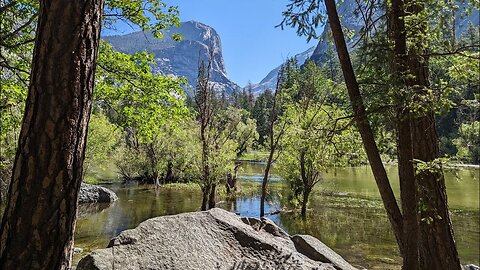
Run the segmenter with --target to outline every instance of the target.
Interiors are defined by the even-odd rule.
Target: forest
[[[105,172],[113,172],[116,184],[143,186],[155,191],[178,187],[201,194],[192,209],[205,211],[253,192],[260,202],[254,210],[258,217],[269,217],[268,202],[279,196],[284,211],[293,213],[298,222],[316,219],[312,208],[328,174],[346,168],[369,166],[385,223],[400,260],[396,269],[462,269],[463,257],[458,250],[447,195],[446,175],[472,165],[477,188],[480,157],[480,26],[470,23],[461,34],[457,32],[456,21],[479,12],[479,1],[381,0],[355,1],[364,26],[355,33],[342,25],[342,15],[335,0],[289,0],[278,28],[295,28],[300,38],[327,41],[329,46],[323,60],[300,63],[293,57],[286,59],[279,70],[275,88],[256,94],[251,84],[228,93],[212,82],[213,48],[205,48],[208,57],[199,61],[196,84],[183,78],[154,72],[155,55],[146,51],[133,54],[122,53],[102,38],[100,29],[113,29],[118,21],[127,22],[162,39],[162,30],[180,25],[180,9],[157,0],[84,0],[68,3],[61,1],[20,1],[6,0],[1,2],[0,57],[1,74],[0,111],[0,211],[3,215],[0,232],[0,269],[71,269],[79,191],[82,182],[102,185]],[[262,163],[258,183],[245,182],[241,175],[247,162]],[[389,168],[394,165],[399,188],[392,184]],[[275,195],[279,186],[272,178],[281,178],[282,195]],[[325,36],[318,33],[319,25],[329,30]],[[478,223],[472,230],[478,240]],[[477,250],[476,259],[467,262],[479,264]],[[473,215],[478,217],[478,204]]]

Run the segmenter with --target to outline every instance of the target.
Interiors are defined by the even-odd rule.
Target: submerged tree
[[[228,109],[223,111],[220,105],[221,101],[217,95],[213,85],[210,80],[210,74],[212,67],[213,55],[213,51],[210,47],[208,63],[202,61],[199,67],[199,71],[195,93],[195,102],[198,115],[197,118],[202,152],[201,159],[201,175],[199,183],[202,191],[202,203],[201,210],[207,210],[215,207],[216,201],[216,189],[220,181],[224,180],[229,171],[228,163],[235,159],[235,152],[236,145],[232,138],[237,126],[232,124],[228,116]]]
[[[315,186],[322,179],[322,175],[329,169],[339,166],[356,165],[363,156],[362,151],[357,150],[361,145],[351,125],[350,115],[332,100],[335,100],[336,92],[343,90],[343,85],[334,83],[324,77],[319,68],[312,61],[304,65],[296,83],[297,87],[292,88],[290,92],[292,98],[283,113],[281,121],[287,121],[289,128],[280,142],[282,151],[278,162],[281,174],[289,181],[294,199],[299,201],[301,205],[301,214],[305,219],[309,197]]]
[[[349,121],[345,121],[346,114],[337,105],[329,105],[317,103],[313,103],[305,109],[295,104],[289,107],[285,113],[285,120],[290,122],[289,128],[281,142],[282,148],[282,153],[279,159],[278,164],[280,172],[283,176],[290,184],[294,199],[298,200],[301,206],[301,216],[305,218],[310,194],[312,193],[313,189],[322,179],[322,175],[334,167],[350,165],[353,161],[352,157],[357,160],[361,155],[352,152],[353,149],[358,149],[359,143],[355,138],[356,135],[350,127]]]
[[[280,141],[288,126],[286,121],[280,123],[280,114],[282,113],[284,104],[282,99],[284,91],[294,86],[294,77],[298,69],[295,59],[289,59],[281,67],[278,74],[276,89],[273,95],[272,107],[268,110],[267,134],[267,143],[266,148],[268,149],[269,153],[262,181],[262,186],[260,204],[260,215],[262,218],[265,214],[265,203],[267,192],[270,170],[273,163],[278,157],[279,153],[278,153]]]
[[[159,185],[161,180],[161,168],[162,158],[159,147],[161,134],[183,121],[189,115],[185,102],[185,94],[181,87],[185,80],[152,73],[151,66],[154,62],[153,55],[145,52],[130,55],[115,51],[112,46],[103,41],[100,45],[100,53],[98,63],[97,85],[94,97],[96,109],[106,112],[110,119],[123,129],[124,135],[124,157],[117,161],[117,165],[126,180],[140,176],[142,181]],[[135,162],[131,160],[132,155],[136,156]]]
[[[209,156],[209,136],[208,131],[211,127],[217,108],[215,93],[210,81],[210,75],[212,60],[210,57],[207,65],[203,60],[200,65],[197,80],[197,85],[195,91],[195,101],[198,112],[198,118],[200,129],[200,138],[202,146],[202,179],[201,183],[202,195],[202,201],[201,210],[207,210],[209,207],[209,197],[212,190],[215,191],[215,187],[213,186],[212,179],[210,172]]]

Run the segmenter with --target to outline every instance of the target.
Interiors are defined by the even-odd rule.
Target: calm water
[[[297,213],[286,213],[268,216],[275,222],[291,234],[309,234],[318,238],[355,265],[371,269],[399,269],[400,261],[395,241],[384,212],[372,174],[368,167],[334,169],[326,173],[323,180],[312,195],[308,218],[305,222],[299,218]],[[201,202],[201,195],[199,191],[186,191],[168,188],[157,191],[149,187],[131,187],[109,186],[119,195],[119,200],[110,207],[103,205],[89,206],[81,205],[74,245],[88,250],[105,247],[111,238],[126,229],[133,228],[148,218],[198,210]],[[447,188],[457,244],[462,262],[479,264],[480,225],[479,202],[479,170],[461,170],[456,172],[446,172]],[[245,216],[259,216],[259,193],[251,196],[227,202],[220,202],[218,206]],[[287,205],[287,190],[279,177],[274,175],[272,179],[272,186],[266,211],[272,211]],[[260,181],[263,170],[263,164],[246,163],[242,166],[241,181]],[[395,192],[398,192],[398,179],[396,175],[396,167],[389,165],[388,170]],[[81,256],[76,255],[76,261]]]

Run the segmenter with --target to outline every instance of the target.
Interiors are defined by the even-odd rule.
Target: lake
[[[290,234],[309,234],[318,238],[356,266],[371,269],[400,269],[401,261],[393,234],[383,208],[374,179],[369,167],[361,167],[332,169],[324,174],[323,181],[319,183],[311,197],[307,220],[302,220],[296,212],[283,213],[267,216]],[[80,206],[75,237],[75,246],[87,250],[106,247],[110,239],[124,230],[136,227],[140,223],[149,218],[199,210],[201,202],[201,192],[197,189],[161,188],[157,190],[150,186],[131,186],[111,185],[109,187],[117,193],[119,200],[110,206],[101,204]],[[480,250],[479,177],[480,169],[462,169],[446,172],[447,191],[457,245],[462,264],[474,263],[478,265]],[[240,188],[247,183],[251,187],[254,183],[258,183],[258,192],[230,201],[219,202],[218,206],[245,216],[259,216],[260,183],[264,165],[260,163],[243,163],[240,173]],[[288,205],[288,187],[276,173],[274,166],[266,212],[272,212]],[[396,166],[387,166],[393,189],[398,194],[399,187]],[[75,261],[82,257],[76,254]]]

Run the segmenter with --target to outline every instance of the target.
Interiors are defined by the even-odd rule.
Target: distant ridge
[[[253,89],[254,95],[259,95],[268,89],[274,90],[276,87],[277,80],[278,76],[278,72],[280,69],[281,65],[280,65],[268,73],[266,77],[261,80],[258,84],[253,84]],[[297,61],[299,65],[303,65],[311,56],[313,53],[316,47],[312,47],[307,50],[294,56],[294,57]]]

